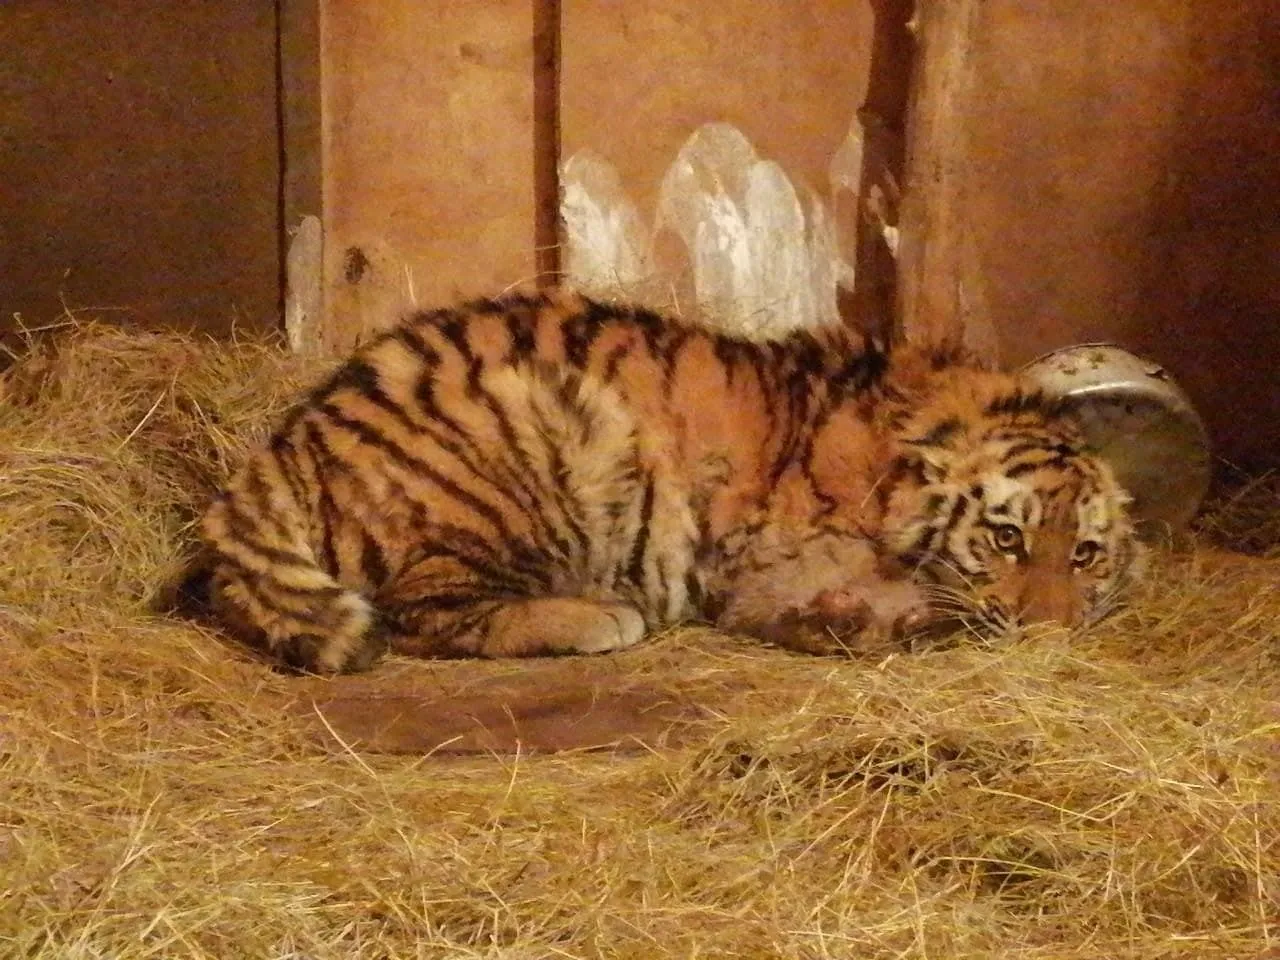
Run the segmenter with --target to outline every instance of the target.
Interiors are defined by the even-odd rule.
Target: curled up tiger
[[[288,667],[321,674],[367,668],[386,650],[421,656],[520,656],[617,650],[673,623],[699,621],[806,650],[897,641],[946,621],[993,639],[1045,620],[1071,627],[1108,614],[1142,566],[1125,495],[1106,464],[1086,450],[1067,409],[1012,375],[986,371],[954,351],[884,348],[845,328],[797,333],[770,343],[734,338],[648,311],[557,291],[515,295],[413,315],[366,344],[290,411],[209,507],[200,524],[203,556],[191,577],[226,628]]]

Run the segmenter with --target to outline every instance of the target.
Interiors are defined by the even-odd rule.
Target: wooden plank
[[[716,4],[692,4],[684,0],[651,0],[645,4],[601,3],[596,0],[562,0],[561,122],[562,152],[567,162],[591,152],[613,169],[644,226],[652,225],[663,175],[693,132],[708,122],[725,122],[743,133],[761,159],[778,162],[803,198],[810,189],[831,208],[830,165],[850,130],[866,92],[866,77],[872,39],[871,6],[834,0],[779,4],[734,0]],[[684,252],[658,240],[654,259],[682,309],[688,305]],[[847,196],[837,227],[850,260],[856,247],[857,215]]]
[[[304,216],[320,216],[322,206],[322,184],[321,153],[322,124],[321,101],[322,79],[320,56],[320,0],[278,0],[279,34],[279,113],[281,128],[281,211],[285,230],[295,229]]]
[[[914,49],[912,26],[916,0],[870,0],[874,18],[865,100],[858,114],[863,146],[862,166],[856,192],[860,200],[856,228],[856,276],[851,299],[841,304],[843,316],[855,319],[865,330],[891,340],[897,328],[897,247],[900,229],[898,211],[904,169],[906,112],[910,92]]]
[[[22,323],[34,326],[57,319],[64,308],[106,307],[110,317],[135,326],[192,328],[223,334],[233,326],[270,328],[276,324],[279,289],[275,47],[275,8],[271,0],[231,0],[185,5],[180,15],[161,5],[119,0],[73,5],[58,0],[0,3],[0,279],[0,335]]]
[[[492,0],[483,4],[422,3],[417,0],[321,0],[321,47],[323,111],[325,346],[338,350],[380,328],[411,301],[424,305],[497,290],[533,277],[535,226],[532,7],[528,0]]]
[[[279,230],[283,323],[291,348],[300,352],[320,349],[319,330],[324,318],[323,231],[321,216],[323,209],[320,0],[277,0],[280,173],[279,196]]]
[[[561,12],[560,0],[533,0],[533,27],[534,65],[533,78],[534,128],[535,260],[539,285],[545,287],[553,285],[560,280],[561,263],[559,242],[560,224],[560,108]]]

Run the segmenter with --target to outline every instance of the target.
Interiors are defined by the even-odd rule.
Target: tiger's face
[[[1097,621],[1117,606],[1125,588],[1139,573],[1142,555],[1127,509],[1129,498],[1106,463],[1082,450],[1081,439],[1069,422],[1019,416],[979,429],[935,429],[916,440],[903,440],[900,461],[906,476],[891,495],[885,526],[886,547],[923,582],[934,612],[959,620],[988,639],[1017,634],[1028,625],[1051,622],[1070,628]]]

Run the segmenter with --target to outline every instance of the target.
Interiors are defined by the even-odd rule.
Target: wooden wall
[[[427,304],[498,290],[535,275],[535,230],[533,74],[533,5],[527,0],[488,0],[484,3],[424,3],[419,0],[326,0],[320,3],[323,129],[324,286],[329,318],[323,338],[340,347],[385,324],[396,308],[412,300]]]
[[[1091,340],[1114,340],[1163,363],[1189,391],[1209,423],[1219,455],[1255,467],[1280,465],[1280,126],[1280,5],[1268,0],[1214,4],[1183,0],[1091,0],[1033,7],[1017,0],[925,0],[917,81],[929,87],[926,108],[915,112],[908,190],[917,189],[903,211],[912,240],[904,251],[905,322],[914,336],[937,336],[959,315],[1010,366],[1062,345]]]
[[[643,217],[651,217],[661,172],[699,124],[726,120],[794,181],[839,207],[829,185],[830,159],[850,130],[887,120],[887,138],[862,144],[881,172],[893,169],[912,47],[901,27],[913,9],[908,0],[776,4],[533,0],[431,5],[409,0],[217,0],[176,10],[155,0],[104,0],[93,5],[11,0],[0,7],[0,182],[14,186],[0,194],[0,334],[15,312],[34,322],[52,319],[60,304],[127,306],[138,321],[226,329],[229,321],[278,323],[283,244],[305,214],[323,219],[323,340],[341,349],[408,305],[495,291],[556,269],[557,164],[587,149],[607,160]],[[1030,5],[1012,0],[920,0],[902,227],[900,321],[913,336],[967,335],[1011,366],[1063,343],[1112,339],[1163,361],[1192,392],[1226,458],[1255,465],[1280,460],[1280,397],[1273,368],[1280,353],[1280,63],[1280,6],[1269,0],[1216,4],[1177,0]],[[844,253],[870,263],[867,223],[848,207],[838,217]],[[870,326],[887,301],[882,278],[854,306]],[[947,96],[927,93],[942,63]]]
[[[839,0],[815,0],[802,4],[765,4],[742,0],[706,5],[680,0],[650,0],[644,4],[602,3],[592,0],[562,0],[561,89],[561,151],[566,157],[588,148],[611,163],[642,213],[652,215],[662,176],[691,132],[711,120],[730,124],[747,136],[761,156],[780,163],[795,182],[825,193],[831,158],[845,137],[866,92],[873,23],[870,5]]]
[[[370,4],[322,0],[321,13],[326,320],[322,337],[331,347],[350,343],[386,322],[398,304],[438,302],[558,276],[559,163],[588,149],[613,166],[647,221],[652,219],[661,177],[681,146],[701,124],[731,122],[768,159],[781,163],[800,186],[826,190],[830,158],[843,141],[865,92],[872,24],[871,6],[829,0],[775,7],[739,0],[703,7],[680,0],[635,4],[545,0],[448,7],[398,0]]]
[[[65,303],[72,307],[110,307],[129,322],[228,331],[233,320],[253,327],[277,323],[280,288],[275,5],[272,0],[214,0],[177,6],[157,0],[98,0],[90,4],[53,0],[4,0],[0,5],[0,337],[21,322],[34,326],[57,320]]]

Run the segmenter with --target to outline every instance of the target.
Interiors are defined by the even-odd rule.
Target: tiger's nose
[[[1026,585],[1034,589],[1024,590],[1018,606],[1019,620],[1025,625],[1054,625],[1061,628],[1070,629],[1079,626],[1083,619],[1082,605],[1071,581],[1059,582],[1062,578],[1043,578]]]
[[[1054,628],[1070,630],[1080,626],[1083,620],[1078,607],[1069,603],[1051,605],[1043,604],[1032,604],[1025,607],[1017,618],[1019,624],[1026,627]]]

